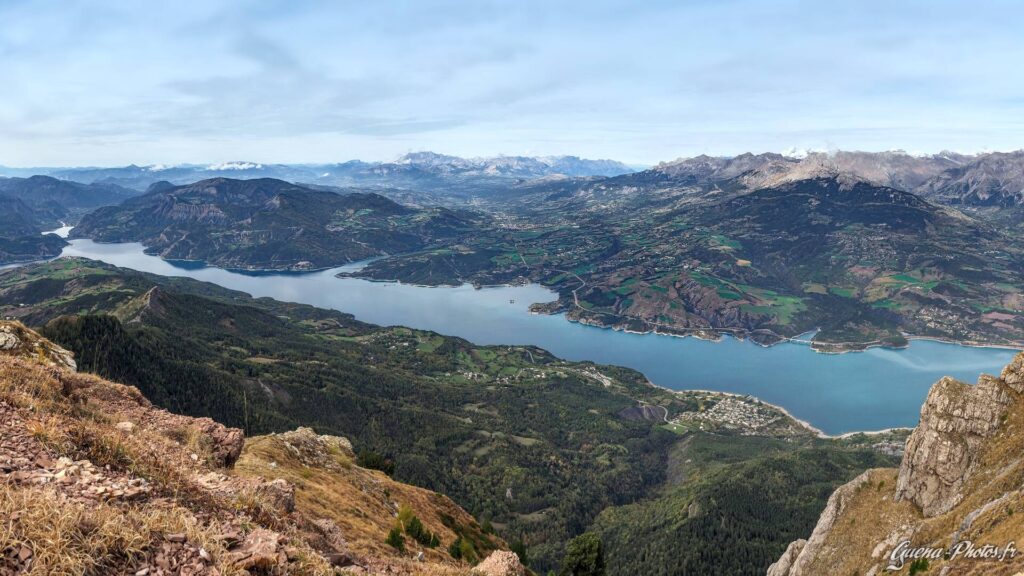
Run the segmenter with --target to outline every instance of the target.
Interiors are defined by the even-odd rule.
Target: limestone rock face
[[[962,488],[976,465],[975,459],[984,440],[996,431],[1008,400],[1002,380],[984,375],[974,387],[948,377],[941,380],[933,386],[922,409],[919,424],[908,440],[897,483],[896,500],[908,500],[919,506],[926,518],[947,512],[963,499]]]
[[[476,567],[472,570],[474,575],[485,576],[525,576],[526,572],[518,557],[515,553],[507,551],[495,551]]]
[[[792,566],[807,543],[808,540],[800,539],[790,543],[783,555],[776,562],[769,566],[766,576],[789,576]]]
[[[1017,355],[1003,370],[1000,377],[1003,382],[1017,392],[1024,392],[1024,353]]]
[[[806,542],[799,546],[795,557],[786,571],[782,571],[782,565],[777,566],[775,576],[812,576],[810,565],[819,553],[850,500],[861,486],[868,482],[872,471],[868,470],[846,484],[840,487],[831,495],[821,516],[811,535]],[[768,570],[770,570],[786,560],[786,556],[794,551],[792,543],[782,558]]]
[[[329,469],[338,466],[331,455],[335,453],[342,454],[350,458],[355,458],[352,446],[349,440],[342,437],[326,435],[317,435],[311,428],[301,427],[295,430],[278,434],[275,436],[284,443],[288,450],[304,464],[311,467],[318,467]]]

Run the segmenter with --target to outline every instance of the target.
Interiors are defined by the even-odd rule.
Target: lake
[[[311,273],[255,274],[229,271],[192,263],[176,265],[145,253],[140,243],[100,244],[87,240],[73,240],[62,255],[86,257],[127,268],[169,276],[187,276],[251,294],[345,311],[359,320],[381,325],[402,325],[462,337],[479,344],[538,345],[565,359],[627,366],[641,371],[655,384],[674,389],[700,389],[749,394],[781,407],[829,434],[916,425],[920,407],[931,384],[945,374],[973,383],[981,372],[996,373],[1013,357],[1014,351],[992,348],[975,348],[918,339],[903,350],[873,349],[864,352],[833,355],[815,353],[805,344],[785,343],[767,348],[730,338],[717,342],[652,334],[637,335],[568,322],[564,317],[532,314],[528,309],[530,303],[553,301],[556,293],[538,285],[476,289],[468,285],[457,287],[426,287],[335,277],[338,272],[357,270],[360,264]]]

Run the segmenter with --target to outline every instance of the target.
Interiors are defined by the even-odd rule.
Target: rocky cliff
[[[346,439],[319,435],[308,429],[246,440],[240,430],[226,427],[209,419],[175,415],[152,405],[137,389],[76,372],[71,354],[17,323],[0,322],[0,519],[0,575],[33,574],[135,574],[139,576],[173,574],[410,574],[445,575],[470,574],[470,563],[450,557],[447,546],[460,537],[479,560],[505,543],[483,532],[472,517],[443,495],[395,482],[382,473],[359,467]],[[408,535],[412,519],[434,540],[421,543]],[[390,530],[406,532],[404,547],[384,544]],[[522,574],[518,572],[485,572],[489,574]]]
[[[945,575],[1019,574],[1024,568],[1024,553],[1016,552],[1015,540],[1024,538],[1024,516],[1019,513],[1024,506],[1024,352],[996,377],[983,375],[974,387],[947,377],[934,384],[922,408],[920,422],[908,440],[900,469],[872,469],[835,491],[809,539],[793,542],[768,572],[769,576],[796,576],[828,573],[852,574],[908,573],[911,569]]]

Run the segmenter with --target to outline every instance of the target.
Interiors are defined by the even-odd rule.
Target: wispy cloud
[[[1024,51],[1016,25],[1024,11],[1016,2],[916,2],[702,1],[448,1],[314,2],[189,0],[160,4],[107,0],[43,0],[31,3],[0,0],[0,164],[98,164],[220,161],[241,158],[267,162],[389,158],[411,148],[470,155],[529,152],[541,154],[570,153],[648,163],[688,154],[814,148],[939,150],[1020,147],[1023,134],[1024,76],[1015,73]]]

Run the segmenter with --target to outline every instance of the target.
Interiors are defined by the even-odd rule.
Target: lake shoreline
[[[889,344],[882,341],[874,341],[854,343],[848,342],[841,343],[846,349],[824,350],[815,345],[814,341],[805,341],[798,336],[788,337],[770,333],[779,339],[773,342],[762,342],[749,336],[750,332],[737,329],[710,328],[706,329],[682,329],[666,331],[655,328],[643,331],[621,326],[590,322],[580,318],[569,318],[564,310],[555,311],[535,310],[531,306],[531,312],[538,315],[563,316],[566,321],[590,327],[636,335],[654,334],[660,336],[669,336],[683,339],[691,338],[714,343],[722,342],[725,338],[732,338],[738,341],[747,341],[764,348],[768,348],[787,343],[805,345],[818,354],[829,355],[839,355],[863,352],[872,349],[905,350],[909,348],[912,341],[929,341],[972,348],[1024,351],[1024,342],[1014,344],[981,342],[970,340],[957,340],[931,336],[921,336],[904,333],[907,343],[899,345]],[[833,344],[823,342],[816,344],[828,346]],[[685,330],[693,330],[693,333],[680,333]]]
[[[782,406],[765,401],[758,397],[750,394],[745,394],[723,391],[700,389],[672,389],[653,383],[648,380],[648,384],[660,389],[673,393],[689,393],[696,392],[743,399],[750,399],[780,412],[817,437],[823,439],[842,439],[860,435],[874,436],[901,431],[911,430],[915,427],[898,426],[874,430],[856,430],[835,434],[828,434],[807,421],[795,416]]]
[[[401,283],[389,285],[327,272],[258,274],[233,272],[215,267],[183,268],[148,253],[140,243],[98,243],[77,239],[63,252],[67,256],[98,260],[124,268],[166,276],[189,277],[253,295],[350,313],[359,321],[382,326],[404,326],[459,337],[479,345],[530,345],[542,348],[563,359],[630,368],[667,390],[708,389],[754,398],[784,411],[792,418],[830,435],[916,425],[922,400],[933,383],[945,375],[973,383],[980,373],[997,371],[1009,361],[1012,353],[1006,349],[962,346],[940,341],[915,343],[909,350],[839,355],[811,353],[808,346],[752,346],[750,339],[724,337],[731,334],[658,334],[640,332],[639,325],[625,326],[626,330],[589,330],[587,325],[528,308],[525,303],[557,300],[557,293],[539,284],[505,285],[481,289],[432,287],[431,291]],[[795,339],[811,338],[808,333]]]
[[[541,308],[560,303],[561,296],[552,301],[530,303],[529,310],[533,313],[556,316],[561,315],[569,322],[636,335],[652,334],[682,338],[692,337],[703,341],[718,342],[727,336],[742,341],[748,341],[765,348],[784,343],[807,344],[815,353],[835,355],[862,352],[876,348],[896,350],[907,349],[913,340],[932,341],[968,347],[1010,350],[1024,350],[1024,341],[1013,343],[991,343],[972,340],[962,340],[901,333],[908,342],[904,344],[894,344],[878,340],[859,342],[804,342],[797,336],[783,336],[768,329],[750,330],[739,328],[679,328],[640,330],[619,325],[587,321],[581,318],[571,318],[567,313],[570,309],[565,306],[548,311]],[[282,268],[237,268],[217,266],[203,260],[169,259],[157,254],[150,253],[147,246],[145,254],[157,257],[172,265],[177,262],[205,266],[242,274],[265,275],[294,275],[320,273],[337,269],[335,277],[356,279],[381,284],[394,284],[419,288],[459,288],[469,285],[478,290],[491,288],[518,287],[534,284],[558,294],[549,287],[520,276],[515,282],[492,284],[483,284],[467,281],[457,284],[442,283],[436,284],[406,283],[398,279],[383,279],[363,276],[356,273],[363,267],[373,261],[389,257],[384,255],[334,266],[307,268],[286,267]],[[586,310],[589,312],[622,319],[631,319],[610,313]],[[755,336],[760,332],[773,341],[763,341]],[[340,270],[355,265],[363,265],[351,271]],[[34,261],[8,263],[14,265],[30,264]],[[123,244],[120,242],[95,242],[99,244]],[[649,324],[646,320],[635,320]]]

